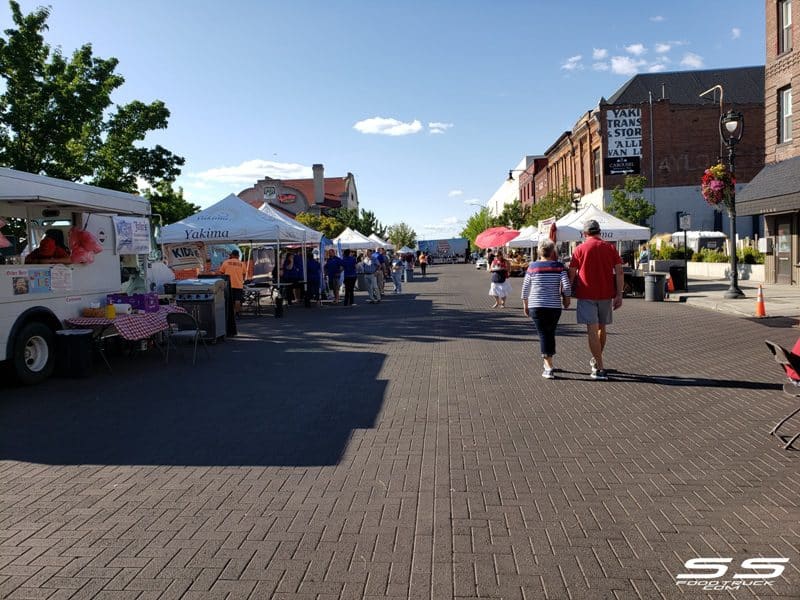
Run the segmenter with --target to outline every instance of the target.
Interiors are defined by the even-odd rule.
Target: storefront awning
[[[800,156],[767,165],[737,194],[736,201],[737,215],[741,216],[750,215],[759,215],[800,210]]]

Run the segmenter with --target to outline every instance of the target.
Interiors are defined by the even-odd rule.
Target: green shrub
[[[729,262],[729,257],[721,251],[708,248],[703,248],[694,254],[692,261],[697,262],[720,263]]]
[[[684,260],[684,251],[683,247],[675,247],[670,245],[662,244],[661,248],[656,252],[650,254],[657,259],[664,260]],[[693,252],[691,248],[688,248],[688,257],[691,258]]]
[[[756,248],[746,247],[737,251],[737,259],[742,264],[764,264],[764,255],[759,252]]]

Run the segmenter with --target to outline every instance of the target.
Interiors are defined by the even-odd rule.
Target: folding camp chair
[[[784,384],[783,389],[784,393],[797,399],[800,398],[800,355],[795,354],[776,343],[767,340],[765,343],[788,378],[790,382]],[[776,435],[779,428],[791,418],[798,413],[800,413],[800,406],[773,427],[769,435]],[[798,432],[784,445],[784,449],[789,449],[800,436],[800,432]]]
[[[192,365],[196,363],[197,346],[201,341],[206,353],[210,358],[210,354],[205,339],[207,331],[200,329],[198,322],[191,314],[179,312],[175,312],[167,314],[166,318],[168,326],[166,333],[166,345],[165,362],[168,363],[169,359],[170,346],[177,341],[187,341],[193,344],[193,352]]]

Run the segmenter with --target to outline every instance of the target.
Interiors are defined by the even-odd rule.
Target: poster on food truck
[[[52,291],[67,291],[72,290],[72,269],[64,265],[56,265],[51,268],[51,277],[50,286]]]
[[[165,254],[168,266],[174,269],[187,269],[198,268],[203,269],[205,266],[206,256],[205,245],[201,243],[186,243],[166,246]]]
[[[144,218],[118,216],[114,216],[113,220],[115,228],[116,238],[116,252],[121,255],[138,254],[149,254],[150,250],[150,224],[148,219]]]
[[[51,290],[51,277],[49,268],[21,268],[4,271],[11,285],[13,295],[22,295],[40,293],[49,293]]]

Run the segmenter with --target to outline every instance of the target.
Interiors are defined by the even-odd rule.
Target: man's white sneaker
[[[554,374],[553,369],[544,369],[542,373],[542,377],[546,379],[555,379],[555,375]]]

